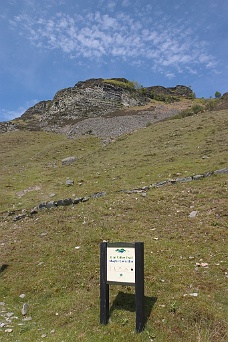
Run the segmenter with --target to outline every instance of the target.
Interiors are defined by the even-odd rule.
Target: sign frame
[[[123,242],[110,243],[106,242],[101,242],[100,245],[100,323],[107,325],[109,318],[109,285],[120,285],[135,286],[136,320],[136,331],[140,332],[144,329],[145,323],[144,295],[144,243],[142,242],[129,243]],[[109,248],[122,249],[134,248],[134,252],[135,262],[134,264],[135,268],[135,275],[134,282],[123,281],[115,280],[108,280],[108,272],[107,249]],[[122,260],[121,258],[116,260]]]

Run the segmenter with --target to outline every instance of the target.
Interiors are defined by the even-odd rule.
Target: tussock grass
[[[227,167],[227,110],[213,113],[204,113],[181,119],[162,122],[121,137],[105,147],[100,140],[91,136],[70,140],[55,134],[45,133],[17,132],[0,135],[0,159],[1,177],[0,198],[1,215],[1,265],[5,265],[0,274],[0,301],[4,301],[8,310],[20,318],[13,321],[13,331],[9,336],[1,327],[0,336],[1,341],[42,341],[42,334],[46,334],[45,341],[129,341],[204,341],[226,341],[227,319],[226,285],[227,279],[227,175],[218,175],[187,183],[180,183],[152,189],[144,197],[139,193],[128,194],[118,191],[150,184],[157,181],[196,174]],[[110,286],[110,300],[111,314],[110,323],[106,326],[99,325],[99,245],[102,240],[117,241],[145,241],[145,289],[147,322],[145,330],[140,334],[135,334],[134,287]],[[73,206],[40,211],[36,215],[14,222],[8,212],[14,210],[30,209],[42,201],[50,199],[50,194],[55,193],[54,199],[89,195],[99,191],[107,191],[107,196]],[[24,300],[28,303],[31,321],[23,321],[20,312]],[[61,159],[73,155],[79,159],[70,166],[62,166]],[[41,189],[27,192],[20,199],[16,193],[36,185]],[[68,177],[75,181],[74,187],[66,187],[65,182]],[[191,219],[188,214],[197,209],[197,216]],[[117,296],[126,299],[121,303],[116,303]],[[19,297],[22,292],[26,295],[25,300]],[[197,292],[197,298],[191,295]]]

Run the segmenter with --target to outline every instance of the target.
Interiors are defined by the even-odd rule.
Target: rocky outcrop
[[[124,110],[133,107],[135,108],[147,105],[153,97],[159,95],[168,98],[181,97],[192,98],[193,94],[191,89],[187,87],[179,85],[173,88],[166,88],[159,86],[144,88],[136,88],[133,83],[124,78],[105,79],[99,78],[97,79],[92,79],[82,82],[78,82],[75,86],[58,91],[52,100],[42,101],[29,108],[20,118],[4,123],[0,123],[0,133],[16,130],[36,130],[51,131],[60,133],[77,132],[76,125],[84,120],[100,118],[105,118],[110,115],[115,116],[117,112],[119,115],[125,115]],[[82,131],[84,135],[90,129],[86,129]]]
[[[0,122],[0,133],[12,132],[13,131],[18,130],[18,129],[17,125],[13,122],[11,121],[7,121],[9,122]]]
[[[170,87],[166,88],[161,86],[153,86],[146,88],[146,94],[152,98],[155,96],[159,96],[163,95],[168,96],[182,97],[192,99],[193,97],[193,93],[191,89],[189,87],[181,85],[177,85],[176,87]]]
[[[40,127],[55,126],[56,124],[60,126],[71,125],[84,119],[97,117],[98,116],[103,116],[113,111],[127,107],[144,105],[150,101],[146,96],[138,93],[135,89],[128,87],[128,81],[124,79],[115,79],[108,81],[101,79],[92,79],[84,82],[79,82],[73,87],[61,90],[56,93],[52,101],[43,101],[28,109],[21,117],[24,120],[32,119],[35,115],[39,115]]]
[[[228,109],[228,92],[224,93],[216,106],[215,105],[214,110],[223,110]]]

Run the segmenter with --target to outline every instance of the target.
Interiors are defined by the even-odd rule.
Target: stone
[[[82,198],[82,202],[84,202],[88,201],[90,197],[88,196],[86,196]]]
[[[47,202],[42,202],[36,207],[39,209],[46,208],[46,206]]]
[[[91,198],[99,198],[104,196],[108,193],[104,192],[98,192],[96,193],[91,195]]]
[[[71,198],[67,198],[63,200],[63,206],[67,206],[73,204],[73,202]]]
[[[17,216],[13,218],[13,221],[18,221],[26,217],[26,215],[24,214],[19,214],[21,215],[17,215]]]
[[[209,172],[204,173],[204,177],[209,177],[213,175],[213,172],[207,171]]]
[[[15,215],[15,211],[9,211],[8,214],[8,216],[12,216]]]
[[[71,204],[73,204],[73,200],[71,198],[67,198],[65,199],[61,199],[55,202],[56,204],[56,206],[67,206]]]
[[[83,197],[77,197],[73,200],[73,204],[77,204],[82,201]]]
[[[214,172],[215,175],[224,174],[228,173],[228,168],[222,168],[224,169],[216,170]]]
[[[203,174],[198,174],[200,175],[195,175],[191,178],[194,180],[199,180],[205,177],[204,176]]]
[[[60,199],[56,201],[56,206],[62,206],[63,205],[63,201],[64,200]]]
[[[184,177],[182,178],[178,178],[177,177],[176,182],[187,182],[192,181],[192,177]]]
[[[75,162],[76,161],[76,157],[72,156],[62,159],[62,165],[69,165]]]
[[[29,306],[27,303],[24,303],[22,307],[22,308],[21,312],[24,317],[26,314],[27,314]]]
[[[48,209],[58,206],[57,205],[55,201],[49,201],[51,202],[47,202],[46,207]]]
[[[190,218],[195,218],[198,212],[199,211],[192,211],[189,215]]]
[[[9,328],[4,331],[7,333],[12,333],[13,331],[13,329]]]
[[[6,316],[9,318],[13,316],[15,314],[13,312],[9,312],[5,314],[7,315]]]
[[[157,188],[158,187],[166,185],[168,182],[169,181],[160,181],[162,182],[158,182],[154,184]]]
[[[30,214],[33,215],[38,213],[38,207],[33,207],[35,208],[31,209]]]
[[[67,179],[65,184],[68,186],[73,186],[74,184],[74,180],[68,179]]]

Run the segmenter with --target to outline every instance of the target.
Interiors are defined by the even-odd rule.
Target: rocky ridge
[[[104,79],[101,78],[97,79],[92,79],[82,82],[78,82],[75,86],[58,91],[52,100],[42,101],[27,110],[20,118],[7,122],[0,123],[0,133],[18,130],[47,131],[66,134],[72,136],[90,133],[99,136],[117,136],[141,127],[145,127],[148,122],[161,120],[177,113],[178,109],[161,106],[156,107],[151,104],[151,99],[156,98],[168,99],[170,102],[179,100],[180,98],[193,99],[193,93],[191,89],[185,86],[179,85],[175,87],[169,88],[158,86],[143,88],[136,88],[134,83],[122,78]]]

